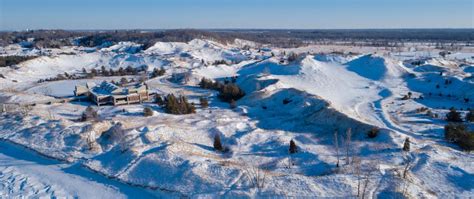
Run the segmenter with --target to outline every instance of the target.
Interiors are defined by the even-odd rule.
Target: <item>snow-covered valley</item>
[[[40,197],[97,198],[195,197],[263,197],[396,198],[472,198],[474,194],[474,155],[445,139],[446,114],[454,107],[464,118],[474,106],[474,48],[467,47],[446,56],[439,55],[440,50],[426,46],[417,50],[406,48],[399,52],[369,47],[315,45],[292,49],[263,47],[259,44],[241,40],[228,44],[202,39],[195,39],[187,43],[175,42],[159,42],[143,51],[141,45],[131,42],[121,42],[109,47],[93,49],[75,46],[69,46],[58,49],[37,49],[33,51],[16,45],[1,47],[2,56],[35,54],[39,57],[8,67],[0,67],[0,105],[0,196],[18,198]],[[121,82],[123,78],[145,83],[150,93],[163,96],[168,94],[183,95],[196,107],[195,113],[180,115],[171,114],[153,99],[139,104],[96,106],[93,102],[74,96],[74,88],[94,82],[98,85],[105,81]],[[223,82],[233,82],[245,92],[245,96],[230,104],[221,100],[218,91],[200,86],[203,78]],[[88,105],[97,110],[98,119],[93,121],[80,121]],[[214,139],[217,134],[226,148],[225,152],[215,150]],[[111,75],[115,71],[129,69],[142,69],[135,74]],[[290,139],[296,143],[298,153],[289,153]],[[73,76],[94,70],[99,71],[93,76]],[[152,76],[157,69],[167,70],[164,75]],[[152,110],[151,116],[144,116],[144,107]],[[201,97],[209,100],[209,107],[203,106]],[[403,149],[407,138],[411,142],[408,150]],[[465,121],[466,127],[473,128],[473,123]],[[291,52],[299,53],[295,59],[291,59]],[[369,136],[370,131],[378,131],[374,137]]]

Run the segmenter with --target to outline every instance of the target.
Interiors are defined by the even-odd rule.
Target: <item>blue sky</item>
[[[474,0],[0,0],[0,30],[41,29],[134,29],[138,28],[149,29],[192,28],[291,28],[314,29],[351,28],[474,28]]]

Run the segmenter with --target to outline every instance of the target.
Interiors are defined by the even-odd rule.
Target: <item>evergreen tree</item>
[[[367,134],[367,135],[369,138],[373,138],[377,137],[380,130],[378,129],[380,128],[375,127],[370,130],[369,131]]]
[[[188,102],[186,97],[184,96],[182,96],[182,100],[180,105],[183,106],[185,106],[185,112],[180,113],[183,114],[188,114],[195,113],[196,107],[195,109],[194,103],[190,103]]]
[[[156,68],[154,68],[151,74],[152,79],[153,78],[158,77],[158,69]]]
[[[465,133],[467,130],[467,126],[463,124],[451,123],[450,123],[444,127],[445,132],[445,138],[447,141],[454,142],[458,142],[462,136],[461,135]]]
[[[156,103],[161,106],[162,104],[163,106],[165,102],[164,101],[162,97],[160,96],[162,95],[157,94],[156,97]]]
[[[445,129],[445,139],[450,142],[456,143],[462,149],[467,151],[471,151],[474,150],[474,132],[468,130],[467,126],[463,124],[459,123],[451,123],[447,125],[446,125],[444,129]]]
[[[163,68],[165,67],[161,67],[159,71],[158,72],[158,76],[163,76],[166,72],[167,71]]]
[[[93,68],[93,70],[92,68],[90,73],[92,77],[97,76],[98,73],[97,70]]]
[[[465,119],[466,122],[474,122],[474,110],[468,110],[470,111],[466,114]]]
[[[101,66],[101,72],[103,76],[108,76],[108,72],[105,67],[106,66]]]
[[[408,151],[406,152],[410,151],[410,141],[408,137],[407,137],[404,142],[403,147],[403,151]]]
[[[126,74],[128,74],[129,75],[134,73],[135,69],[131,66],[129,66],[131,65],[127,66],[125,70]]]
[[[165,101],[165,109],[167,113],[175,114],[179,114],[178,108],[177,101],[174,95],[172,94],[168,94]]]
[[[296,53],[292,52],[288,55],[288,61],[290,62],[297,61],[295,60],[299,57],[298,56]]]
[[[118,71],[118,75],[122,76],[126,75],[125,71],[121,66]]]
[[[221,151],[224,151],[224,147],[222,145],[221,140],[219,134],[216,133],[214,137],[214,142],[213,146],[215,150],[223,152]]]
[[[462,122],[461,114],[458,112],[456,110],[453,106],[451,109],[450,107],[450,112],[446,114],[446,120],[450,122]]]
[[[165,107],[164,107],[166,112],[172,114],[186,114],[195,113],[195,108],[194,104],[188,102],[185,96],[179,96],[177,99],[173,94],[169,94],[165,99]]]
[[[232,77],[232,81],[226,80],[227,84],[223,84],[217,81],[213,82],[214,81],[204,78],[202,78],[199,84],[200,87],[206,89],[211,89],[219,91],[219,95],[218,96],[222,101],[231,103],[232,101],[236,102],[235,101],[245,96],[245,92],[241,89],[235,84],[230,82],[235,82],[236,78],[237,77],[233,78]]]
[[[293,154],[298,152],[298,150],[296,145],[294,141],[293,142],[293,138],[290,142],[289,151],[290,154]]]

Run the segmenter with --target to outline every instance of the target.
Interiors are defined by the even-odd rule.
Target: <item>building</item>
[[[103,105],[121,105],[126,104],[141,103],[150,100],[147,84],[141,84],[141,83],[128,86],[124,87],[120,87],[114,84],[104,81],[100,84],[96,85],[93,83],[88,83],[84,86],[76,86],[74,92],[74,96],[88,96],[90,100],[97,104],[98,106]]]

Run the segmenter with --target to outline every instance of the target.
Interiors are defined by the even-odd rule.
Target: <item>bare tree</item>
[[[361,173],[363,173],[362,180],[363,178],[363,182],[362,193],[361,198],[364,199],[367,193],[368,186],[370,183],[371,178],[376,170],[375,167],[368,166],[364,172]]]
[[[255,89],[257,91],[259,91],[261,88],[261,86],[259,82],[256,82]]]
[[[146,82],[148,79],[148,73],[147,75],[146,70],[144,73],[139,76],[138,81],[141,83]]]
[[[50,109],[52,108],[48,109],[48,114],[49,120],[55,120],[55,116],[52,110]]]
[[[337,129],[334,134],[334,141],[336,152],[337,162],[336,167],[339,167],[339,147],[338,138],[338,134]]]
[[[409,171],[410,171],[411,167],[411,161],[409,160],[407,161],[406,161],[403,173],[403,179],[406,179]]]
[[[25,106],[20,106],[20,113],[24,116],[28,116],[30,112],[30,110],[31,112],[33,108],[29,105],[23,105]]]
[[[412,168],[412,164],[413,162],[409,159],[408,158],[405,162],[405,164],[401,173],[397,173],[400,175],[398,175],[400,179],[400,183],[398,186],[398,190],[403,196],[407,196],[407,191],[409,186],[411,182],[410,175],[410,169]]]
[[[345,144],[346,154],[346,164],[349,165],[350,163],[350,158],[351,142],[351,128],[348,128],[346,132]]]
[[[362,172],[361,161],[363,161],[359,158],[355,158],[354,160],[353,158],[354,168],[353,166],[354,172],[355,176],[356,174],[357,182],[357,197],[360,197],[361,191],[361,176]]]
[[[270,75],[270,70],[268,66],[266,66],[263,70],[262,72],[263,76],[267,76]]]
[[[288,157],[288,169],[291,169],[293,162],[292,164],[291,154],[289,154]]]
[[[254,166],[250,166],[244,169],[244,170],[246,178],[247,178],[252,186],[253,187],[257,187],[255,188],[261,189],[265,187],[266,179],[267,179],[268,171],[265,170],[261,168]]]

